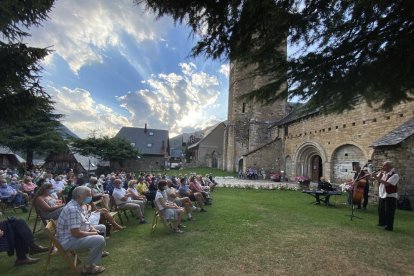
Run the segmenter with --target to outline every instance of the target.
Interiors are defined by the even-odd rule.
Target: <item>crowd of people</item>
[[[101,258],[110,255],[105,249],[107,235],[111,232],[118,232],[126,228],[115,221],[110,212],[112,208],[120,210],[129,210],[140,224],[147,224],[146,213],[147,208],[155,208],[165,219],[173,222],[173,231],[177,233],[183,233],[185,227],[182,223],[186,216],[188,220],[195,220],[192,212],[207,212],[204,206],[212,204],[211,192],[215,189],[217,183],[211,175],[172,176],[148,173],[138,174],[121,172],[91,177],[81,174],[76,175],[71,171],[65,174],[55,175],[39,170],[27,172],[21,178],[15,170],[0,171],[0,194],[2,203],[21,208],[25,213],[30,203],[39,216],[45,221],[52,219],[57,222],[56,237],[65,250],[89,248],[89,255],[81,272],[93,274],[102,272],[106,269],[100,265]],[[35,244],[33,236],[25,221],[16,218],[11,224],[10,219],[0,223],[0,251],[17,252],[16,265],[36,263],[38,259],[33,258],[29,255],[44,251],[48,249]]]
[[[105,268],[100,265],[101,258],[110,255],[105,249],[107,235],[111,231],[115,232],[122,231],[126,227],[117,223],[110,214],[111,207],[115,206],[118,210],[130,210],[140,224],[147,224],[146,209],[152,207],[165,219],[173,222],[173,231],[177,233],[183,233],[185,227],[182,223],[184,219],[195,220],[192,212],[207,212],[205,206],[212,204],[211,192],[215,189],[217,183],[211,175],[202,176],[193,174],[189,176],[180,176],[154,175],[150,173],[138,175],[122,172],[90,177],[82,174],[76,175],[72,172],[61,175],[55,175],[39,170],[28,172],[21,178],[14,170],[0,171],[0,195],[2,204],[20,207],[25,213],[30,202],[40,217],[45,220],[52,219],[57,221],[57,239],[65,250],[89,248],[89,256],[84,263],[83,272],[92,274],[104,272]],[[33,235],[25,220],[10,218],[0,223],[0,252],[7,251],[10,256],[16,251],[16,265],[31,264],[40,260],[30,255],[49,250],[35,243]],[[397,185],[399,178],[391,162],[385,161],[379,173],[367,173],[365,169],[358,167],[353,182],[355,191],[357,182],[362,179],[375,179],[379,184],[379,203],[378,210],[379,220],[378,225],[389,231],[393,231],[395,210],[397,203]],[[317,186],[321,191],[333,191],[333,186],[322,177]],[[361,191],[361,201],[357,202],[359,208],[366,207],[365,198],[366,190]],[[325,197],[324,204],[329,205],[329,193]],[[355,192],[351,193],[355,199]],[[319,196],[316,202],[320,203]]]

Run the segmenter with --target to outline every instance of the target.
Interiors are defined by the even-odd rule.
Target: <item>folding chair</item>
[[[7,209],[11,208],[12,209],[14,213],[16,213],[16,209],[19,209],[19,207],[13,206],[15,205],[11,202],[8,202],[7,199],[3,199],[2,201],[0,198],[0,212],[3,214],[5,214]]]
[[[51,258],[53,245],[57,248],[58,252],[68,264],[71,270],[77,274],[80,274],[80,270],[77,268],[77,264],[81,262],[78,256],[75,252],[74,250],[64,250],[62,246],[55,236],[56,230],[56,222],[53,220],[49,220],[49,221],[45,227],[44,231],[49,238],[50,240],[49,250],[48,255],[47,262],[45,266],[45,273],[47,273]]]
[[[117,214],[119,218],[120,222],[122,225],[124,224],[122,218],[122,214],[124,214],[128,222],[129,220],[127,213],[127,210],[123,209],[125,210],[119,209],[119,208],[115,203],[115,201],[112,195],[110,197],[110,205],[114,210]]]
[[[171,221],[164,218],[156,206],[155,204],[154,211],[154,215],[151,228],[151,232],[149,233],[153,234],[157,226],[159,219],[163,224],[168,233],[171,233],[173,230],[173,226]]]
[[[35,209],[35,212],[36,216],[33,228],[33,234],[37,233],[37,232],[41,231],[41,228],[36,231],[37,225],[40,221],[43,223],[43,226],[46,226],[48,222],[49,221],[45,219],[40,216],[38,210],[37,212],[37,208],[33,205],[32,204],[31,210],[34,209]],[[29,217],[30,219],[30,216]]]

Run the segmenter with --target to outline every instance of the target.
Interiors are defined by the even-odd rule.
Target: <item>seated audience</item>
[[[195,176],[191,176],[189,182],[189,186],[190,190],[194,193],[199,193],[203,196],[204,204],[207,205],[211,205],[211,200],[208,192],[204,190],[200,183],[198,181]]]
[[[23,180],[22,187],[22,191],[29,195],[29,197],[33,197],[34,195],[36,186],[35,185],[32,181],[32,178],[30,176],[26,176]]]
[[[145,224],[148,222],[145,220],[144,213],[145,205],[143,205],[141,201],[132,200],[130,196],[130,193],[125,190],[122,186],[122,181],[119,179],[115,179],[114,183],[115,187],[112,195],[114,199],[115,203],[119,209],[124,210],[132,210],[132,211],[137,219],[139,219],[141,224]]]
[[[137,187],[137,181],[135,180],[130,180],[128,183],[128,187],[127,192],[129,192],[130,196],[133,200],[142,201],[143,201],[144,206],[147,201],[146,197],[138,192]]]
[[[167,220],[174,220],[175,222],[173,228],[176,233],[184,233],[180,228],[182,228],[181,223],[182,217],[184,212],[183,208],[172,202],[168,201],[167,196],[165,192],[166,186],[166,181],[161,179],[158,183],[158,190],[155,198],[154,203],[156,207],[163,217]]]
[[[92,193],[92,201],[96,202],[94,201],[102,200],[102,204],[104,208],[108,210],[110,209],[109,206],[110,199],[109,194],[105,193],[99,186],[98,179],[95,177],[91,177],[90,180],[90,186]]]
[[[90,188],[83,186],[78,186],[73,190],[72,199],[64,208],[58,220],[56,236],[62,247],[66,250],[89,249],[89,253],[88,257],[85,261],[82,272],[85,273],[94,274],[104,272],[105,267],[97,265],[101,262],[101,258],[109,254],[103,250],[106,244],[104,236],[100,235],[101,234],[105,235],[106,231],[105,225],[98,225],[92,226],[85,216],[82,207],[83,205],[88,204],[92,201],[92,196]]]
[[[96,208],[98,207],[92,201],[90,204],[86,204],[82,206],[84,210],[84,213],[87,219],[90,220],[90,218],[95,212],[99,214],[99,218],[97,222],[95,223],[91,221],[91,225],[96,225],[100,223],[100,222],[104,223],[107,222],[110,224],[112,232],[116,232],[124,229],[127,227],[119,225],[115,220],[110,213],[108,209],[104,208]],[[107,232],[108,234],[108,230],[107,228]]]
[[[17,178],[18,177],[13,176],[9,184],[13,189],[17,191],[17,193],[21,194],[25,203],[25,204],[29,204],[28,203],[30,199],[29,195],[24,192],[23,193],[22,186],[22,181],[19,182]]]
[[[137,185],[137,190],[141,195],[145,195],[145,196],[148,201],[152,201],[154,198],[150,192],[148,186],[147,182],[144,177],[140,177],[139,181]]]
[[[15,204],[21,208],[23,212],[27,212],[27,210],[22,194],[20,194],[14,189],[9,185],[7,184],[6,179],[2,178],[0,178],[0,200],[4,202],[11,205]]]
[[[7,251],[9,256],[13,256],[15,250],[17,258],[15,262],[15,266],[21,265],[37,263],[40,259],[29,257],[32,255],[39,253],[48,251],[49,248],[38,245],[34,242],[34,238],[32,232],[26,222],[22,219],[12,217],[0,222],[0,252]]]
[[[192,216],[193,206],[191,200],[187,197],[178,197],[176,189],[175,189],[172,181],[170,180],[166,180],[167,186],[165,191],[167,195],[167,200],[171,202],[173,202],[179,206],[185,208],[185,210],[188,216],[188,220],[195,220]],[[194,209],[196,209],[195,206]]]
[[[205,212],[207,211],[203,208],[204,204],[204,200],[202,195],[200,194],[202,193],[195,193],[192,191],[190,189],[186,184],[186,180],[185,178],[181,178],[180,183],[181,181],[179,191],[180,197],[188,197],[191,201],[199,203],[198,204],[199,209],[200,207],[200,212]]]
[[[52,183],[53,184],[53,188],[56,194],[60,197],[61,197],[65,188],[65,182],[62,177],[63,176],[57,176],[56,175],[54,184]]]
[[[34,198],[33,203],[35,208],[39,215],[43,219],[50,219],[57,220],[64,207],[61,200],[57,200],[50,195],[54,192],[53,185],[49,183],[44,183],[38,190]]]

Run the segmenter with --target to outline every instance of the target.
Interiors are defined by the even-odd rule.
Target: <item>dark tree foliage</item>
[[[121,162],[124,160],[132,159],[136,159],[139,153],[129,142],[121,138],[116,137],[110,138],[106,136],[100,138],[93,137],[85,139],[73,139],[70,146],[76,152],[80,154],[85,156],[92,155],[97,156],[107,161],[117,162]]]
[[[388,109],[402,102],[412,100],[414,95],[414,0],[357,0],[353,1],[345,0],[222,0],[218,1],[206,0],[173,1],[157,0],[135,0],[136,3],[144,5],[158,16],[170,16],[178,23],[184,23],[191,28],[193,35],[201,36],[192,52],[193,56],[202,55],[215,59],[223,58],[255,66],[252,75],[277,76],[265,86],[251,92],[248,96],[264,102],[271,102],[277,99],[296,96],[303,100],[309,100],[309,107],[323,106],[329,111],[339,112],[352,108],[355,100],[361,98],[370,103],[380,103],[382,108]],[[294,52],[286,61],[286,54],[283,48],[287,39]],[[283,86],[287,73],[288,89]]]
[[[32,26],[39,26],[41,21],[47,19],[47,14],[53,6],[54,0],[2,0],[0,3],[0,31],[1,35],[0,46],[0,121],[17,121],[31,115],[36,104],[33,102],[48,96],[39,83],[41,69],[40,62],[50,51],[50,49],[31,47],[22,42],[23,38],[29,36],[26,30]]]
[[[4,123],[0,133],[0,144],[5,145],[16,151],[21,151],[26,153],[26,161],[29,168],[33,167],[33,156],[34,152],[48,153],[53,152],[58,152],[66,148],[66,144],[59,134],[58,129],[61,126],[59,121],[62,117],[62,115],[53,113],[53,103],[47,98],[40,98],[32,103],[34,109],[30,118],[11,123]]]

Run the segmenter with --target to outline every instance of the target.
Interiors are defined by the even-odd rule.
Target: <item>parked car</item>
[[[172,162],[171,164],[170,162],[170,169],[177,169],[177,170],[181,168],[182,164],[181,166],[181,163]]]

